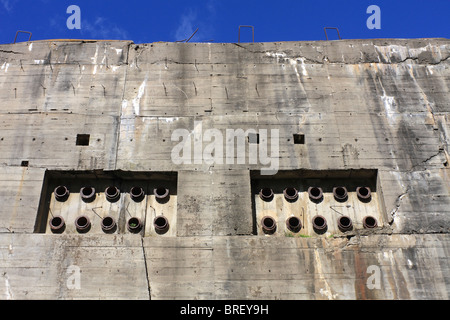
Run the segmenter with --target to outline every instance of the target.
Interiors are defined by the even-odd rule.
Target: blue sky
[[[437,37],[450,38],[450,0],[369,0],[343,0],[339,1],[319,0],[191,0],[139,0],[0,0],[0,44],[13,42],[17,29],[33,32],[32,40],[53,39],[116,39],[131,40],[137,43],[146,43],[160,41],[175,41],[189,38],[198,27],[198,31],[189,42],[238,42],[238,25],[252,25],[255,29],[255,42],[318,40],[325,40],[324,27],[338,27],[342,39],[393,38],[420,38]],[[79,5],[81,12],[81,29],[68,30],[66,23],[70,15],[66,11],[70,5]],[[381,11],[381,29],[367,29],[366,22],[370,15],[366,11],[369,5],[378,5]],[[251,29],[246,28],[241,30],[241,42],[251,42]],[[20,34],[17,41],[27,41],[28,35]],[[329,39],[337,39],[337,33],[330,30]]]

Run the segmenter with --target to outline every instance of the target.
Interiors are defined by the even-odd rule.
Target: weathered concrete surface
[[[449,161],[450,129],[450,41],[446,39],[384,40],[357,40],[236,44],[156,43],[139,45],[123,41],[39,41],[0,46],[0,179],[1,183],[0,234],[1,265],[0,298],[7,299],[129,298],[134,299],[190,298],[341,299],[448,299],[450,284],[449,274],[450,180]],[[193,130],[200,120],[203,129],[279,129],[279,170],[321,170],[377,169],[386,220],[374,233],[357,231],[347,238],[345,234],[325,234],[304,238],[255,235],[250,171],[262,169],[260,164],[240,163],[236,154],[228,161],[211,165],[207,163],[177,164],[171,160],[171,152],[176,143],[170,139],[175,129]],[[178,172],[177,191],[176,235],[168,237],[130,235],[74,234],[50,235],[34,233],[44,176],[46,170],[117,170]],[[67,289],[68,269],[72,265],[78,266],[82,272],[80,289]],[[381,288],[367,289],[368,267],[374,265],[381,268]],[[90,134],[90,146],[75,146],[76,134]],[[305,134],[305,144],[293,144],[295,133]]]

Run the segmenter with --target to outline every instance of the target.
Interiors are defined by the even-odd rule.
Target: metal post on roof
[[[338,28],[334,27],[324,27],[325,35],[326,35],[326,39],[329,40],[327,34],[326,30],[328,29],[332,29],[336,30],[340,41],[341,40],[342,40],[341,36],[340,36]]]
[[[32,40],[31,39],[32,33],[27,31],[23,31],[19,30],[20,31],[17,31],[15,36],[14,43],[16,43],[17,37],[19,33],[25,33],[29,34],[29,38],[28,41]]]
[[[240,31],[241,27],[253,28],[252,29],[252,42],[254,42],[254,27],[249,25],[240,25],[239,27],[238,42],[239,44],[240,42]]]

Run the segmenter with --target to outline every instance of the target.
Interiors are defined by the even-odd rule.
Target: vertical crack
[[[146,276],[147,286],[149,300],[151,300],[151,291],[149,277],[149,273],[147,264],[147,260],[144,246],[143,237],[141,237],[141,245],[143,252],[144,263]]]

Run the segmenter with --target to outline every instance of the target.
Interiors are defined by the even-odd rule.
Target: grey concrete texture
[[[0,198],[3,204],[0,208],[0,299],[230,299],[449,299],[450,159],[450,39],[376,39],[359,40],[258,43],[166,43],[136,44],[126,41],[34,41],[0,46]],[[254,129],[279,129],[279,171],[314,170],[319,171],[377,169],[377,195],[383,222],[377,229],[307,236],[270,236],[255,231],[255,214],[253,206],[252,173],[261,170],[261,164],[240,162],[237,154],[222,163],[176,164],[170,156],[176,143],[171,138],[176,128],[194,131],[200,122],[201,130]],[[177,172],[176,227],[169,236],[118,234],[47,234],[35,232],[46,170]],[[67,268],[74,265],[82,270],[80,289],[69,289]],[[381,272],[380,287],[369,289],[369,266],[378,266]],[[77,134],[90,134],[89,146],[76,146]],[[293,134],[304,134],[304,144],[294,144]]]

